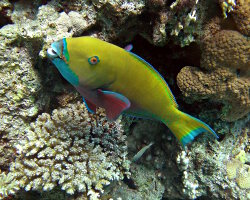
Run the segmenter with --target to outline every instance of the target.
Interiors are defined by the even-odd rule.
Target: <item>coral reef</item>
[[[239,70],[244,73],[249,73],[248,68],[250,64],[249,57],[249,43],[248,39],[238,32],[231,30],[221,30],[210,38],[207,37],[203,45],[202,53],[201,66],[206,69],[211,70],[221,67],[229,68],[233,71]]]
[[[26,128],[29,127],[29,123],[35,119],[38,114],[49,110],[52,103],[56,103],[54,99],[58,99],[58,104],[65,104],[59,101],[64,98],[56,98],[62,93],[69,93],[71,88],[67,89],[62,83],[60,76],[48,63],[48,62],[41,59],[46,59],[46,51],[51,42],[65,37],[78,36],[87,31],[92,27],[97,26],[88,34],[96,36],[99,24],[101,24],[105,27],[109,25],[99,20],[104,20],[101,14],[103,11],[103,16],[109,13],[116,12],[122,22],[130,16],[141,12],[142,6],[140,2],[130,3],[124,1],[122,4],[115,2],[110,3],[105,1],[101,2],[100,1],[89,3],[85,1],[74,1],[70,3],[57,1],[44,2],[40,1],[35,2],[31,1],[26,2],[20,1],[11,2],[7,1],[1,1],[0,8],[0,15],[11,20],[2,23],[4,25],[0,30],[0,70],[0,109],[0,119],[1,143],[4,146],[10,146],[7,153],[1,158],[2,168],[7,169],[11,161],[9,158],[15,157],[15,151],[11,146],[19,139],[23,137]],[[102,32],[97,35],[108,40],[108,33]],[[120,8],[124,12],[124,17],[121,16]],[[110,28],[103,28],[109,32]],[[99,18],[96,14],[99,13]],[[96,21],[98,17],[98,24]]]
[[[106,196],[111,196],[113,200],[114,199],[128,199],[139,200],[143,199],[147,200],[154,199],[162,199],[162,196],[164,192],[164,185],[160,182],[153,169],[148,168],[142,165],[138,165],[134,164],[132,165],[131,166],[131,177],[133,177],[133,180],[128,180],[126,181],[130,183],[121,183],[121,185],[111,185],[106,191]]]
[[[185,97],[190,97],[194,100],[199,101],[203,99],[213,99],[213,101],[221,102],[225,104],[222,111],[221,118],[230,121],[234,121],[248,114],[250,110],[249,91],[248,89],[250,85],[248,77],[244,78],[244,77],[240,78],[234,73],[232,73],[226,69],[220,68],[216,69],[211,72],[205,72],[198,68],[194,67],[186,66],[180,72],[177,77],[178,85],[182,91]]]
[[[227,18],[227,13],[228,13],[234,10],[234,8],[236,5],[235,0],[222,0],[220,1],[223,13],[224,18]]]
[[[226,166],[227,174],[227,175],[230,180],[235,179],[236,177],[236,181],[239,187],[243,189],[250,189],[250,166],[247,164],[244,163],[249,162],[246,155],[247,153],[243,150],[241,150],[238,155],[234,156],[236,157],[229,161],[228,162]]]
[[[229,158],[238,152],[245,148],[248,143],[247,136],[249,129],[243,129],[238,133],[235,128],[232,128],[235,132],[226,136],[223,141],[219,143],[215,141],[215,143],[208,141],[207,145],[198,142],[192,144],[192,147],[188,153],[180,152],[177,157],[177,161],[180,169],[183,173],[183,182],[184,184],[183,193],[186,197],[191,199],[196,198],[202,196],[210,196],[210,198],[229,199],[247,199],[248,191],[244,189],[246,189],[249,183],[249,174],[246,170],[250,166],[245,165],[244,169],[240,168],[241,172],[237,175],[238,179],[236,179],[238,186],[233,178],[235,175],[235,168],[239,167],[244,164],[234,160],[229,162]],[[225,178],[228,174],[229,178]],[[235,136],[238,139],[234,139]]]
[[[18,181],[15,180],[14,175],[10,173],[6,175],[6,173],[0,171],[0,199],[3,199],[11,195],[14,195],[16,191],[20,190],[19,185]]]
[[[232,15],[236,25],[239,30],[243,35],[250,36],[250,6],[248,1],[244,0],[236,0],[236,6],[235,6],[233,11],[233,15]]]
[[[197,19],[202,17],[202,12],[201,8],[205,6],[202,1],[197,0],[187,1],[181,1],[177,0],[170,5],[170,9],[173,11],[169,17],[174,19],[168,22],[173,25],[173,29],[171,31],[170,35],[179,37],[180,43],[182,47],[188,45],[192,42],[193,42],[197,39],[196,36],[198,31],[199,33],[200,29],[200,23],[202,22],[202,18],[198,21]]]
[[[165,188],[164,193],[160,199],[164,198],[175,199],[194,199],[198,198],[231,199],[239,198],[244,200],[247,199],[248,192],[247,185],[249,180],[248,171],[249,166],[247,149],[249,145],[249,140],[248,136],[249,132],[248,126],[249,120],[244,120],[233,123],[222,122],[216,125],[215,129],[219,128],[220,132],[224,132],[225,136],[221,141],[212,140],[209,135],[203,134],[197,137],[196,141],[189,146],[185,150],[180,147],[167,128],[156,122],[150,121],[140,121],[132,122],[128,135],[128,150],[132,158],[141,148],[141,147],[153,141],[154,143],[136,163],[139,166],[143,165],[147,168],[155,171],[156,182],[163,184]],[[236,169],[236,175],[233,179],[228,177],[228,164],[236,159],[242,167],[244,162],[245,167]],[[136,176],[133,176],[134,164],[131,165],[131,180],[134,182],[127,185],[135,192],[141,189],[136,187]],[[118,191],[122,195],[118,186],[112,191]]]
[[[210,22],[206,24],[201,47],[202,47],[201,68],[185,66],[180,72],[177,77],[178,86],[186,97],[190,97],[194,100],[202,99],[210,99],[217,102],[221,102],[224,106],[222,115],[222,119],[229,121],[235,121],[247,115],[250,111],[249,89],[250,85],[249,72],[249,40],[239,32],[234,30],[227,30],[223,29],[224,26],[220,19],[215,17]]]
[[[89,115],[87,109],[79,102],[76,104],[70,104],[65,108],[54,110],[51,116],[48,114],[44,113],[38,117],[35,123],[31,123],[30,128],[26,130],[24,138],[15,144],[17,151],[17,157],[10,167],[10,172],[18,183],[21,188],[25,188],[26,191],[33,190],[42,190],[47,191],[52,189],[59,184],[63,190],[70,194],[77,192],[85,192],[92,199],[97,199],[103,191],[103,185],[109,185],[110,181],[123,179],[124,174],[128,174],[129,161],[125,158],[127,153],[126,149],[125,138],[119,120],[115,122],[108,122],[102,111],[98,111],[97,116]]]
[[[137,1],[133,0],[84,0],[62,1],[58,0],[44,1],[17,1],[1,0],[0,5],[0,155],[0,199],[11,197],[18,190],[18,199],[34,199],[34,191],[38,191],[40,199],[110,199],[191,199],[198,198],[231,199],[250,199],[249,188],[249,131],[244,123],[237,128],[233,128],[233,124],[239,124],[238,118],[247,119],[250,110],[249,91],[250,84],[249,79],[249,3],[245,0],[178,0],[174,1],[158,0]],[[131,42],[137,34],[146,39],[150,44],[143,44],[136,48],[144,50],[147,45],[148,58],[153,60],[152,65],[159,65],[160,72],[166,79],[171,80],[172,89],[183,110],[187,109],[206,122],[212,121],[216,132],[223,135],[220,142],[208,139],[205,135],[199,137],[184,152],[167,128],[158,122],[127,119],[125,123],[126,138],[120,121],[108,122],[101,110],[95,115],[88,114],[84,106],[77,101],[81,98],[63,79],[47,60],[46,51],[52,42],[65,37],[89,35],[121,45]],[[203,99],[208,99],[207,105],[224,105],[220,111],[214,106],[211,116],[215,111],[218,118],[208,117],[206,108],[202,108],[202,113],[197,113],[196,106],[188,106],[184,102],[197,101],[204,103]],[[128,173],[129,163],[127,156],[131,159],[138,151],[153,142],[154,143],[131,167],[131,179],[120,180]],[[177,83],[184,97],[184,101],[175,83],[175,78],[178,72]],[[189,53],[188,45],[196,52]],[[188,62],[182,58],[190,55]],[[160,49],[155,53],[153,45]],[[174,63],[179,59],[180,67]],[[228,123],[219,119],[234,122]],[[169,69],[172,74],[167,74]],[[164,48],[168,45],[169,49]]]

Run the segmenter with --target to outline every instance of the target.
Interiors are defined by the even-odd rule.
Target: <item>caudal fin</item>
[[[170,128],[170,129],[183,146],[184,146],[192,141],[195,137],[201,133],[206,132],[213,134],[217,139],[218,137],[214,131],[206,124],[198,119],[187,114],[176,109],[176,119],[175,119],[172,121],[165,124]]]

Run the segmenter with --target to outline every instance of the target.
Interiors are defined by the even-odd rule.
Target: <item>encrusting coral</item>
[[[178,85],[185,97],[190,97],[194,100],[199,101],[203,99],[213,99],[213,101],[221,102],[225,104],[221,118],[230,121],[234,121],[243,116],[249,113],[250,108],[249,93],[249,80],[246,78],[238,78],[236,74],[232,73],[226,69],[220,68],[214,70],[208,73],[196,67],[187,66],[182,68],[177,77]]]
[[[13,175],[21,188],[25,188],[25,190],[50,190],[59,184],[63,190],[70,194],[77,192],[85,192],[92,199],[97,199],[103,191],[103,186],[108,185],[111,181],[123,179],[124,174],[128,174],[129,162],[126,157],[127,153],[126,149],[125,138],[122,127],[119,120],[112,122],[108,122],[103,111],[98,111],[96,116],[89,114],[84,105],[79,102],[75,104],[70,104],[65,108],[57,109],[53,111],[52,115],[44,113],[38,117],[35,123],[31,123],[30,127],[26,132],[24,138],[17,142],[16,147],[18,156],[11,166],[9,174]]]
[[[250,64],[249,59],[249,54],[250,44],[248,39],[238,31],[234,30],[226,30],[221,20],[216,17],[207,23],[204,29],[204,33],[202,38],[201,51],[202,49],[201,62],[201,68],[185,66],[180,72],[177,77],[177,84],[185,96],[189,97],[193,100],[209,99],[224,104],[222,119],[229,121],[234,121],[247,115],[250,111],[249,86],[250,88],[249,69]]]
[[[249,189],[250,187],[250,166],[245,163],[249,161],[248,160],[246,155],[247,153],[243,150],[241,150],[234,158],[227,163],[226,168],[228,178],[231,180],[236,178],[236,181],[239,187],[243,189]]]
[[[204,68],[210,70],[220,67],[230,68],[232,72],[233,71],[240,70],[244,73],[248,73],[249,68],[250,64],[249,57],[249,43],[248,39],[238,32],[231,30],[221,30],[212,37],[206,38],[203,43],[201,65]]]
[[[247,136],[249,129],[245,127],[239,131],[237,131],[237,121],[234,126],[229,128],[233,133],[228,133],[226,137],[221,142],[213,141],[207,141],[207,145],[201,142],[192,143],[190,151],[182,151],[178,152],[177,161],[179,170],[183,172],[182,179],[183,187],[182,191],[186,198],[184,199],[196,199],[196,198],[209,195],[209,199],[238,199],[247,200],[248,189],[246,190],[249,185],[249,165],[246,163],[244,164],[239,160],[246,161],[244,156],[237,157],[239,154],[229,161],[229,158],[236,152],[241,152],[248,144],[248,140]]]
[[[235,23],[235,24],[239,30],[243,35],[250,36],[250,5],[248,0],[236,0],[236,7],[235,5],[234,9],[232,13],[233,13],[232,17],[233,16]]]

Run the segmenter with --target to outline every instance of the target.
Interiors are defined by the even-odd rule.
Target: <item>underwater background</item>
[[[68,199],[83,200],[160,200],[183,199],[250,199],[250,137],[250,113],[250,65],[249,61],[250,49],[250,0],[81,0],[64,1],[56,0],[0,0],[0,199],[9,200],[64,200]],[[124,115],[115,121],[107,120],[104,109],[99,109],[95,115],[88,112],[79,93],[61,75],[48,59],[46,53],[52,42],[65,38],[64,37],[92,36],[124,48],[127,44],[133,44],[133,52],[145,59],[155,67],[168,83],[181,110],[207,123],[219,136],[218,140],[205,133],[200,135],[184,149],[165,125],[157,121],[132,118]]]

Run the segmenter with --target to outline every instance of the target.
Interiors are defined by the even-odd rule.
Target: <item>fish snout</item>
[[[63,40],[58,40],[60,41],[53,42],[51,45],[51,49],[50,47],[47,51],[48,56],[50,59],[61,58],[64,46],[63,44]]]
[[[56,58],[59,58],[59,55],[52,49],[54,48],[50,48],[47,50],[47,54],[50,60],[51,59],[52,60]]]

